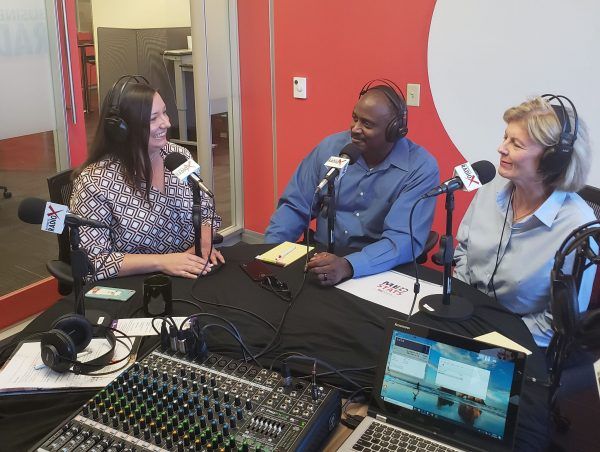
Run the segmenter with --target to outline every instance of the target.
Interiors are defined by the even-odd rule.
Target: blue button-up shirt
[[[551,275],[555,254],[568,234],[577,227],[595,219],[592,209],[576,194],[555,190],[533,214],[516,223],[512,222],[512,210],[507,213],[513,183],[498,175],[492,182],[479,190],[468,209],[460,225],[457,236],[458,244],[454,257],[456,262],[455,277],[472,285],[489,295],[493,296],[491,277],[498,260],[493,284],[498,301],[509,310],[521,315],[538,345],[547,346],[552,336],[552,317],[549,311]],[[596,266],[591,266],[584,274],[579,292],[579,309],[584,312],[588,307]],[[571,271],[574,256],[573,252],[565,261],[563,268],[565,275]],[[505,216],[507,220],[503,235],[502,231]],[[498,250],[501,234],[502,241]]]
[[[335,246],[362,249],[345,257],[352,265],[355,277],[378,273],[412,260],[409,232],[409,214],[413,205],[421,196],[439,183],[439,170],[436,160],[423,148],[407,139],[400,139],[394,145],[387,157],[374,168],[370,168],[361,156],[354,165],[348,166],[346,173],[335,182],[336,202]],[[265,233],[265,242],[272,243],[297,240],[306,227],[309,220],[309,210],[315,189],[328,170],[324,163],[332,156],[337,156],[344,146],[351,141],[349,132],[341,132],[325,138],[299,165],[282,196]],[[422,251],[432,224],[436,199],[429,198],[420,202],[415,209],[413,216],[413,227],[416,256]],[[319,213],[322,195],[315,201],[310,216],[317,219],[316,241],[327,244],[327,218]]]

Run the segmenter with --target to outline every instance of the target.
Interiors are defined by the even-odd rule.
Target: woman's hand
[[[211,271],[213,265],[205,259],[195,255],[192,248],[184,253],[175,253],[160,255],[160,271],[168,275],[189,278],[196,278],[200,274],[204,275]]]

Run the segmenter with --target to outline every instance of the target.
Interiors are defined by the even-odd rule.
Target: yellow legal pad
[[[306,255],[307,251],[306,245],[286,241],[261,255],[256,256],[257,259],[267,263],[273,264],[285,267]],[[311,245],[308,249],[309,250],[315,249]]]

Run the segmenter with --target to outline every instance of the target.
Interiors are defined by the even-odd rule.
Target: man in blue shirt
[[[389,81],[373,85],[379,79],[364,86],[353,111],[350,131],[337,133],[326,138],[301,162],[281,198],[265,233],[265,242],[272,243],[297,240],[309,222],[309,215],[317,220],[316,242],[327,243],[327,217],[319,213],[321,199],[312,200],[315,189],[328,170],[324,163],[332,156],[337,156],[350,141],[360,148],[362,153],[355,164],[348,166],[346,173],[336,181],[336,214],[335,243],[337,247],[359,250],[343,257],[328,253],[318,253],[310,261],[307,268],[318,277],[322,285],[334,285],[343,279],[379,273],[412,260],[409,229],[409,215],[412,207],[422,195],[439,184],[439,170],[436,160],[423,148],[406,138],[406,103]],[[431,227],[436,199],[429,198],[419,202],[413,213],[413,231],[416,257],[422,251]]]

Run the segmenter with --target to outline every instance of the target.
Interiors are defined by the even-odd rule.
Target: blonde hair
[[[503,116],[504,122],[520,122],[527,128],[530,138],[540,145],[547,149],[552,147],[559,143],[562,127],[561,123],[552,105],[542,97],[534,97],[514,107],[507,109]],[[570,192],[576,192],[585,186],[591,165],[591,150],[588,131],[586,126],[582,119],[578,117],[578,130],[569,162],[566,168],[557,173],[549,173],[540,168],[539,171],[545,185],[552,188]],[[571,126],[571,134],[574,130],[574,113],[567,103],[563,101]]]

